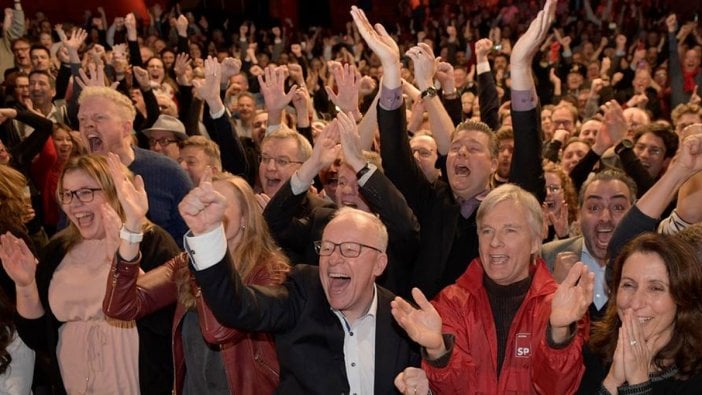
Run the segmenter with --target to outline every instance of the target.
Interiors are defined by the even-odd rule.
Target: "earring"
[[[241,225],[240,229],[241,227],[241,230],[245,230],[246,229],[246,225]]]

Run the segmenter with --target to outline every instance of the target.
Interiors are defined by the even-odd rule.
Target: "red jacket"
[[[438,394],[549,394],[558,395],[574,393],[577,389],[584,371],[581,348],[588,334],[587,317],[580,321],[575,337],[565,348],[555,349],[546,343],[546,327],[550,314],[552,297],[558,287],[541,258],[531,269],[532,279],[531,286],[513,320],[508,337],[503,365],[499,379],[496,374],[497,368],[497,347],[496,330],[488,296],[483,286],[483,268],[480,259],[476,258],[456,283],[444,289],[432,303],[441,315],[443,322],[443,333],[455,335],[455,342],[448,364],[444,367],[435,367],[423,360],[423,367],[426,371],[432,387]]]
[[[254,395],[273,393],[279,382],[279,366],[272,335],[262,333],[248,333],[225,327],[219,324],[202,297],[198,286],[196,293],[196,301],[199,325],[205,341],[214,345],[218,345],[223,359],[229,387],[232,393]],[[108,280],[106,294],[103,304],[103,310],[107,316],[124,320],[137,319],[177,301],[177,293],[175,277],[180,267],[187,265],[188,257],[186,253],[182,253],[159,267],[139,276],[139,263],[129,264],[117,259],[113,262],[112,274]],[[172,344],[174,360],[175,394],[182,394],[186,371],[181,332],[181,322],[187,311],[183,304],[177,303],[172,330]],[[272,275],[263,269],[256,269],[246,278],[245,284],[268,285],[277,284]],[[190,283],[196,285],[196,281],[190,273]]]

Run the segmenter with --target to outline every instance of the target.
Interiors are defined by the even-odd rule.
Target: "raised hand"
[[[667,28],[669,33],[674,33],[677,29],[677,18],[675,14],[671,14],[665,20]]]
[[[127,39],[130,41],[137,41],[137,27],[136,18],[133,13],[130,13],[125,16],[124,23],[125,27],[127,31]]]
[[[456,90],[455,85],[454,67],[448,62],[438,61],[436,68],[435,77],[439,80],[442,90],[444,94],[451,93],[455,93]]]
[[[302,68],[299,64],[295,63],[290,63],[286,66],[287,68],[289,73],[289,77],[292,81],[300,86],[304,85],[304,80]]]
[[[353,112],[354,116],[359,115],[359,93],[361,77],[355,66],[346,64],[339,67],[332,67],[332,71],[338,90],[338,94],[334,92],[331,87],[325,85],[325,89],[331,101],[340,108],[342,112]]]
[[[134,233],[139,233],[146,222],[146,214],[148,210],[148,201],[147,194],[144,187],[144,182],[141,176],[136,175],[133,182],[128,179],[124,166],[116,154],[109,153],[107,159],[110,175],[114,183],[118,198],[125,215],[125,220],[124,224],[127,229]]]
[[[558,284],[562,283],[569,273],[572,268],[579,259],[578,255],[573,252],[569,251],[565,251],[557,254],[554,264],[554,270],[553,275],[554,279]]]
[[[400,297],[396,297],[391,303],[391,313],[400,326],[406,331],[410,338],[425,348],[430,358],[435,359],[443,355],[446,351],[442,335],[442,320],[435,308],[418,288],[412,288],[412,295],[419,309],[415,308],[406,301]]]
[[[205,171],[198,186],[189,192],[180,203],[178,207],[180,214],[192,232],[195,236],[206,233],[213,230],[222,223],[227,205],[226,198],[221,194],[215,190],[212,184],[212,169],[208,167]]]
[[[479,39],[475,44],[476,57],[477,63],[488,62],[488,56],[493,47],[493,41],[487,38]]]
[[[329,167],[339,156],[341,150],[340,139],[340,132],[339,121],[336,119],[326,125],[315,141],[311,158],[316,164],[316,168],[323,169]]]
[[[227,57],[222,61],[221,66],[221,76],[222,74],[221,81],[228,81],[230,77],[240,73],[242,63],[240,59],[231,57]]]
[[[176,75],[177,82],[181,85],[188,86],[192,84],[192,79],[188,77],[187,72],[191,62],[190,58],[188,54],[181,51],[176,57],[174,64],[174,71]]]
[[[366,162],[362,152],[360,138],[358,131],[358,127],[351,113],[347,113],[339,112],[336,119],[338,124],[341,145],[344,155],[344,160],[356,171],[358,171],[365,166]]]
[[[548,210],[546,214],[548,222],[552,224],[556,233],[559,238],[563,238],[567,237],[569,232],[568,213],[568,206],[566,202],[562,201],[560,205],[560,209],[558,213],[557,213],[552,210]]]
[[[145,91],[151,88],[151,81],[147,70],[138,66],[134,66],[132,69],[132,73],[135,79],[143,91]]]
[[[429,384],[428,379],[424,370],[420,368],[408,367],[397,375],[394,381],[396,387],[400,393],[406,395],[429,394]]]
[[[620,326],[618,333],[617,343],[613,357],[612,363],[609,371],[603,382],[603,386],[611,393],[617,393],[617,388],[626,382],[625,376],[624,357],[624,345],[622,332],[622,328]]]
[[[79,77],[75,79],[76,83],[83,89],[88,86],[99,86],[103,87],[106,86],[106,83],[104,71],[104,66],[100,64],[96,66],[96,65],[92,63],[88,65],[89,74],[86,74],[84,70],[80,69],[79,73]],[[114,81],[111,86],[112,89],[115,89],[119,83]]]
[[[204,69],[205,78],[204,82],[201,80],[194,80],[193,85],[201,98],[209,103],[208,104],[217,100],[221,96],[219,95],[222,76],[221,66],[217,59],[209,55],[205,61]]]
[[[35,280],[36,267],[38,262],[23,240],[14,236],[9,232],[0,236],[0,259],[5,270],[8,275],[15,283],[17,287],[25,287],[31,285]]]
[[[556,0],[546,0],[544,7],[537,15],[537,17],[532,21],[527,30],[518,40],[511,51],[510,64],[530,68],[532,59],[538,51],[542,43],[547,36],[555,16],[556,6]]]
[[[74,51],[77,52],[86,39],[88,35],[84,29],[78,28],[72,28],[71,38],[67,38],[64,33],[64,40],[62,40],[63,45],[70,51]]]
[[[398,45],[381,24],[376,24],[374,28],[368,20],[364,12],[355,6],[351,6],[351,15],[360,34],[366,42],[371,50],[379,57],[383,66],[383,84],[389,89],[393,89],[400,86],[400,54]]]
[[[264,97],[265,104],[268,111],[281,111],[291,100],[298,85],[293,85],[289,91],[285,94],[285,84],[286,76],[284,67],[276,67],[271,65],[266,68],[264,72],[265,76],[258,76],[260,90]]]
[[[550,323],[552,328],[552,339],[557,343],[561,343],[567,338],[568,332],[568,327],[574,322],[580,320],[587,310],[593,300],[594,280],[594,273],[588,271],[587,266],[580,262],[576,262],[570,270],[567,276],[559,286],[553,297],[551,305]]]
[[[414,67],[414,75],[417,86],[422,92],[433,85],[433,78],[436,73],[439,60],[435,58],[433,51],[430,46],[425,43],[419,43],[418,45],[411,48],[405,54],[413,61]]]
[[[628,126],[624,117],[623,110],[616,100],[612,100],[600,106],[604,113],[603,129],[605,129],[614,145],[618,144],[621,140],[625,138],[628,130]]]
[[[179,36],[183,37],[187,37],[187,31],[189,22],[186,16],[182,15],[180,15],[176,20],[176,29]]]

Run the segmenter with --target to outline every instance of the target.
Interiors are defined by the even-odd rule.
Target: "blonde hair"
[[[219,171],[223,170],[222,169],[221,160],[221,154],[220,149],[217,143],[203,136],[195,135],[197,136],[191,136],[184,140],[181,145],[181,149],[188,147],[194,147],[201,148],[206,156],[210,161],[209,165],[213,166],[215,168]]]
[[[80,106],[88,100],[98,97],[106,99],[110,101],[121,110],[120,112],[123,119],[133,122],[136,116],[136,111],[130,99],[124,95],[113,89],[108,87],[96,87],[93,86],[89,87],[85,87],[82,92],[78,100]]]
[[[0,215],[4,223],[9,223],[15,226],[24,227],[22,219],[22,214],[25,210],[24,206],[25,202],[23,199],[25,189],[27,185],[27,179],[18,171],[9,166],[0,164]]]
[[[231,269],[236,271],[245,283],[254,270],[261,268],[267,272],[276,284],[283,283],[290,269],[289,261],[285,255],[281,253],[270,232],[254,193],[247,181],[240,177],[226,172],[213,175],[213,183],[225,183],[234,193],[236,201],[229,204],[239,204],[242,218],[241,239],[234,250],[229,251],[234,267]],[[195,302],[189,279],[189,272],[186,264],[179,269],[177,277],[178,296],[179,302],[188,308],[194,308]]]
[[[106,201],[117,213],[123,222],[125,219],[125,215],[118,198],[115,185],[109,171],[106,157],[94,154],[80,156],[72,157],[66,162],[60,175],[56,194],[56,198],[60,205],[60,196],[64,192],[63,181],[67,174],[79,171],[81,171],[99,184]],[[63,247],[68,249],[83,240],[79,230],[75,224],[70,222],[68,227],[57,234],[57,238],[59,238]],[[125,173],[131,180],[133,178],[132,174],[126,167],[122,166]],[[142,230],[147,230],[153,225],[147,221],[147,223]]]
[[[261,146],[262,147],[269,141],[276,139],[278,140],[282,140],[290,138],[295,140],[297,144],[297,160],[303,162],[310,158],[312,154],[312,146],[306,137],[294,130],[287,127],[281,126],[278,130],[266,135],[262,141]]]

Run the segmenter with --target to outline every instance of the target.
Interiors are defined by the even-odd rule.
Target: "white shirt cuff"
[[[290,182],[291,188],[294,195],[300,195],[308,190],[311,184],[312,183],[306,183],[302,180],[300,178],[297,171],[291,176]]]
[[[226,107],[223,106],[220,110],[215,113],[210,112],[210,115],[213,120],[218,119],[223,116],[226,110]]]
[[[222,260],[227,252],[227,242],[223,224],[220,224],[218,227],[209,232],[196,236],[192,235],[190,231],[184,236],[184,246],[191,259],[196,270],[200,271],[210,268]]]
[[[478,75],[490,71],[490,66],[489,62],[485,61],[487,62],[481,62],[476,64],[476,71]]]
[[[367,182],[377,169],[378,168],[374,164],[368,163],[369,172],[368,170],[357,182],[360,187],[363,187],[365,184]]]

